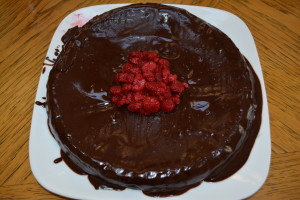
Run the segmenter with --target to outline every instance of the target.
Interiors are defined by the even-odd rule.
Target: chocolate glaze
[[[88,175],[95,188],[138,189],[151,196],[161,196],[178,195],[205,181],[220,181],[230,176],[243,166],[248,157],[260,127],[262,102],[260,83],[251,66],[228,37],[218,29],[182,9],[156,4],[136,4],[119,8],[95,17],[81,28],[75,27],[69,30],[62,39],[64,46],[51,71],[47,86],[47,92],[49,119],[49,128],[61,147],[63,160],[75,171]],[[182,95],[180,105],[171,113],[160,112],[149,116],[145,116],[130,112],[124,107],[117,107],[110,102],[109,88],[114,84],[114,76],[125,62],[129,53],[137,50],[146,51],[157,51],[161,57],[168,59],[171,64],[171,73],[177,74],[180,80],[189,83],[189,89]]]

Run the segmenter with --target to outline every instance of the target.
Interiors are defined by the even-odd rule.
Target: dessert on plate
[[[64,161],[75,171],[87,175],[91,183],[97,188],[111,188],[119,190],[127,188],[138,189],[151,196],[161,196],[178,195],[198,185],[203,181],[219,181],[229,177],[242,167],[246,161],[259,131],[261,121],[262,99],[260,83],[250,64],[228,36],[213,26],[182,9],[171,6],[150,4],[135,4],[115,9],[95,17],[82,27],[76,27],[69,29],[62,39],[64,45],[50,73],[47,88],[47,107],[49,128],[60,146]]]

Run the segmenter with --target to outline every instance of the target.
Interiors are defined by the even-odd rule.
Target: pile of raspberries
[[[149,115],[153,113],[161,111],[168,112],[172,112],[175,108],[176,105],[180,103],[180,96],[188,87],[188,83],[183,83],[177,80],[177,75],[171,75],[169,68],[171,63],[167,60],[159,58],[159,55],[155,52],[131,52],[128,58],[128,63],[124,64],[121,72],[116,75],[115,80],[118,85],[112,86],[110,90],[112,97],[112,102],[118,106],[127,105],[128,111],[136,112],[145,115]]]

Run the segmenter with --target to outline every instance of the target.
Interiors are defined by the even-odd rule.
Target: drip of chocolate
[[[55,165],[56,164],[60,163],[63,159],[61,158],[63,157],[60,157],[54,160]]]
[[[55,63],[55,59],[52,59],[52,60],[48,57],[46,57],[46,60],[52,63]]]
[[[53,66],[54,64],[43,63],[43,65],[49,66]]]
[[[39,106],[41,106],[45,108],[47,104],[47,102],[43,102],[37,101],[34,103]]]
[[[50,62],[50,64],[48,63],[43,63],[43,65],[49,66],[53,66],[56,60],[57,59],[53,59],[51,60],[47,55],[46,60]],[[44,71],[45,68],[43,68],[43,72],[41,73],[44,73],[45,69]]]
[[[74,171],[87,176],[95,188],[113,188],[119,190],[126,188],[139,189],[149,196],[161,196],[178,195],[198,185],[203,181],[219,181],[229,177],[244,165],[250,153],[260,127],[262,106],[262,97],[259,81],[251,66],[228,37],[218,29],[182,9],[158,4],[136,4],[112,10],[96,17],[80,28],[76,27],[69,30],[62,38],[64,45],[50,73],[47,88],[47,108],[49,116],[48,122],[51,132],[60,145],[63,159]],[[189,88],[181,98],[181,102],[172,113],[161,112],[146,116],[132,113],[123,107],[118,107],[111,103],[109,89],[114,84],[114,76],[118,73],[131,51],[154,51],[171,62],[171,73],[177,74],[180,81],[189,83]]]
[[[58,56],[60,52],[59,47],[59,45],[55,50],[54,55],[57,56]]]

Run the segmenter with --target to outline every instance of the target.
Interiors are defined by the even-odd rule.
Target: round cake
[[[63,159],[75,171],[86,174],[95,188],[111,188],[121,190],[125,188],[138,189],[151,196],[161,196],[178,195],[199,184],[203,181],[220,181],[230,176],[243,166],[247,159],[259,130],[261,121],[262,100],[260,83],[251,66],[228,36],[213,26],[182,9],[159,4],[134,4],[115,9],[95,17],[82,27],[76,27],[69,29],[62,39],[64,45],[50,73],[47,88],[47,105],[49,127],[53,135],[60,145]],[[120,72],[130,53],[139,51],[157,52],[160,57],[169,61],[171,74],[176,74],[181,82],[188,83],[188,87],[180,97],[180,104],[171,112],[159,112],[148,115],[130,112],[125,105],[118,107],[111,100],[110,88],[115,84],[115,75]]]

